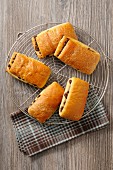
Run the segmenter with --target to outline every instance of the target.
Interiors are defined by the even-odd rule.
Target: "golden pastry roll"
[[[36,53],[39,58],[43,58],[47,56],[48,55],[54,54],[54,53],[59,42],[63,35],[65,35],[71,37],[75,39],[77,39],[77,37],[73,26],[68,22],[66,23],[60,24],[44,31],[33,37],[32,38],[32,43],[36,52]]]
[[[32,104],[33,105],[29,106],[28,111],[29,115],[30,115],[36,119],[41,123],[43,123],[53,115],[53,114],[56,110],[61,101],[64,91],[63,87],[58,84],[57,82],[54,82],[47,87],[40,93]]]
[[[84,109],[86,104],[88,93],[89,87],[89,83],[85,81],[78,78],[73,77],[69,79],[66,86],[65,90],[60,106],[59,111],[59,115],[63,118],[68,119],[73,121],[77,121],[81,119],[84,112]]]
[[[63,62],[68,65],[69,65],[75,69],[79,70],[80,71],[89,75],[93,73],[93,72],[96,68],[96,67],[99,62],[100,58],[100,54],[96,51],[88,46],[75,39],[64,36],[63,37],[60,41],[58,45],[54,54],[54,56],[55,56]]]
[[[39,88],[42,88],[46,83],[51,73],[51,69],[49,67],[42,63],[32,58],[20,53],[16,52],[14,52],[10,60],[6,70],[9,74],[18,79],[24,82]]]

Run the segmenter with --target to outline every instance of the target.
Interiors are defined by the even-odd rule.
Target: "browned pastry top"
[[[72,77],[74,78],[70,78],[67,83],[65,90],[60,107],[59,112],[60,116],[67,119],[72,120],[79,120],[82,116],[83,115],[86,102],[88,94],[89,87],[89,83],[85,81],[78,78]]]
[[[47,80],[50,75],[51,71],[49,67],[42,63],[32,58],[26,56],[26,55],[15,52],[14,52],[12,56],[6,71],[10,73],[11,75],[15,75],[14,76],[22,81],[23,81],[38,87],[40,88],[44,86]]]
[[[43,31],[37,35],[38,36],[32,38],[32,42],[37,54],[39,58],[42,58],[48,55],[49,55],[53,54],[59,42],[63,35],[65,35],[71,37],[75,39],[77,39],[77,37],[74,29],[72,25],[68,22],[66,23],[60,24],[44,31]]]
[[[53,82],[53,83],[43,90],[35,100],[35,102],[29,107],[28,112],[31,116],[35,117],[38,121],[42,123],[44,122],[52,116],[52,115],[56,110],[61,101],[64,91],[64,90],[57,82]]]
[[[64,36],[59,43],[55,52],[54,55],[60,59],[60,60],[74,68],[84,73],[89,74],[90,74],[95,70],[98,63],[100,59],[100,54],[98,52],[84,44],[79,41],[76,40],[69,37]]]

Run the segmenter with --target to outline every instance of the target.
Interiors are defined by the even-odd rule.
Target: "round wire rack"
[[[6,74],[7,84],[8,89],[10,97],[18,108],[19,109],[24,113],[30,117],[34,119],[34,118],[29,115],[27,111],[27,109],[32,102],[35,98],[43,89],[54,81],[56,81],[65,88],[67,81],[70,77],[78,77],[90,83],[90,88],[87,100],[86,106],[84,112],[83,117],[88,116],[96,107],[102,99],[105,93],[108,84],[109,76],[109,66],[107,57],[104,53],[101,47],[93,37],[83,30],[77,27],[74,27],[79,41],[80,41],[87,45],[96,50],[100,53],[101,57],[100,61],[96,69],[93,74],[89,75],[87,75],[76,70],[65,64],[55,57],[53,56],[47,57],[43,59],[38,59],[38,58],[35,53],[35,51],[32,44],[31,39],[34,35],[36,35],[42,31],[59,24],[60,23],[46,23],[32,28],[24,33],[22,33],[12,46],[8,54],[7,60],[6,64],[8,65],[9,60],[11,57],[14,51],[22,53],[34,58],[42,62],[50,67],[52,71],[52,73],[47,83],[44,88],[40,89],[38,89],[34,87],[20,81],[12,77],[8,74]],[[70,123],[71,121],[61,118],[58,113],[58,108],[57,110],[50,119],[45,122],[45,123],[50,124],[61,124]]]

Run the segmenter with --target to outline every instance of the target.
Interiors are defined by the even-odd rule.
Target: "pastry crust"
[[[84,110],[88,94],[89,87],[89,83],[85,81],[78,78],[72,77],[74,78],[70,78],[67,83],[65,90],[60,107],[59,111],[59,115],[64,118],[67,119],[75,121],[80,120],[84,112]]]
[[[44,123],[45,121],[51,117],[56,110],[61,101],[64,91],[64,90],[57,82],[53,82],[53,83],[43,90],[28,109],[28,113],[33,117],[37,119],[40,123]]]
[[[46,83],[51,73],[51,71],[49,67],[42,63],[32,58],[26,56],[26,55],[18,53],[19,52],[14,52],[11,58],[7,67],[6,71],[12,75],[14,77],[26,83],[30,83],[29,84],[39,88],[42,88]]]
[[[59,42],[63,35],[65,35],[71,37],[75,39],[77,39],[77,37],[74,29],[72,25],[68,22],[66,23],[64,23],[53,27],[42,32],[36,36],[32,37],[32,43],[36,52],[36,54],[37,54],[39,58],[43,58],[54,53]]]
[[[65,63],[69,65],[75,69],[76,69],[84,73],[89,74],[89,75],[93,73],[94,69],[95,70],[98,63],[100,59],[100,54],[98,52],[84,44],[72,38],[71,38],[64,36],[60,41],[54,54],[54,56],[55,56]],[[64,42],[68,41],[67,42],[67,43]]]

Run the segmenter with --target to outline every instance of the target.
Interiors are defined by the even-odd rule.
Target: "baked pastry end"
[[[100,54],[96,51],[90,47],[86,45],[79,41],[69,37],[63,36],[64,37],[60,40],[55,52],[54,55],[55,56],[63,62],[68,65],[69,65],[75,69],[80,71],[84,73],[89,75],[92,74],[100,60]]]
[[[36,119],[41,123],[43,123],[47,120],[53,115],[61,101],[64,91],[63,87],[59,84],[56,82],[54,82],[47,87],[40,93],[32,104],[33,105],[29,106],[28,111],[29,114]]]
[[[43,58],[47,56],[53,55],[56,49],[59,42],[64,35],[67,36],[71,37],[75,39],[77,39],[77,35],[76,34],[73,25],[68,22],[60,24],[48,29],[43,31],[37,35],[32,38],[32,43],[36,52],[36,54],[37,54],[39,58]]]
[[[6,70],[8,73],[17,79],[26,83],[30,83],[29,84],[39,88],[42,88],[46,83],[51,73],[51,69],[47,66],[41,62],[39,62],[39,61],[20,53],[16,52],[14,52],[10,60]]]
[[[89,83],[85,81],[78,78],[73,77],[69,79],[66,86],[65,91],[63,96],[62,101],[60,105],[59,111],[59,115],[64,118],[67,119],[75,121],[77,121],[81,119],[84,112],[84,110],[87,99],[89,87]]]
[[[36,54],[39,58],[44,58],[44,56],[42,55],[37,43],[36,38],[38,36],[34,36],[33,38],[32,36],[32,43],[35,50]]]

